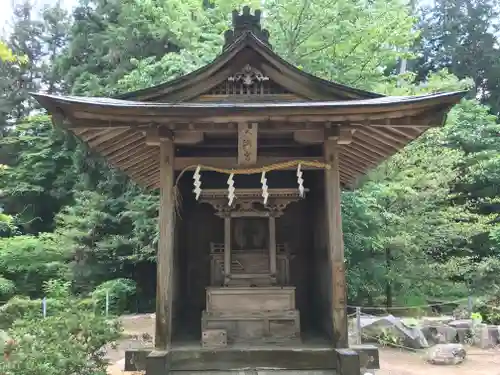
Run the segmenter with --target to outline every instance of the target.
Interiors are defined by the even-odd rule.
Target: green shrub
[[[68,271],[68,261],[70,253],[67,247],[60,243],[60,239],[51,234],[41,234],[37,236],[24,235],[6,238],[0,238],[0,271],[3,276],[14,282],[18,293],[36,298],[41,296],[44,281],[64,277]]]
[[[27,298],[21,297],[15,297],[10,300],[4,305],[0,307],[0,329],[6,329],[10,328],[14,321],[21,318],[40,319],[42,318],[42,304],[41,300],[31,300]]]
[[[115,314],[121,314],[126,311],[129,298],[135,295],[136,291],[136,284],[133,280],[120,278],[107,281],[99,285],[92,293],[92,298],[95,302],[96,308],[97,311],[104,312],[106,303],[106,295],[108,292],[109,300],[109,312]]]
[[[14,282],[10,280],[5,278],[0,275],[0,302],[2,302],[6,301],[14,295],[16,289],[15,284]]]
[[[500,298],[497,297],[493,298],[487,298],[483,300],[476,301],[474,308],[476,313],[482,318],[482,322],[488,324],[496,325],[500,325]]]
[[[80,300],[77,303],[78,308],[90,312],[95,312],[96,308],[96,306],[95,301],[91,298],[88,298]]]
[[[25,297],[14,297],[4,305],[0,307],[0,329],[7,329],[18,319],[43,319],[43,303],[41,299],[32,300]],[[72,310],[76,305],[83,312],[94,312],[93,304],[84,304],[73,298],[68,297],[63,299],[53,298],[46,298],[46,316],[53,316],[65,311]]]
[[[104,357],[103,347],[119,338],[120,330],[118,322],[109,320],[81,310],[76,305],[73,308],[45,318],[42,325],[40,319],[18,319],[7,333],[15,341],[10,350],[9,360],[0,363],[0,374],[5,375],[106,375],[107,362]]]
[[[52,279],[43,283],[43,291],[46,297],[52,299],[69,299],[71,295],[71,282],[63,280],[57,279]]]

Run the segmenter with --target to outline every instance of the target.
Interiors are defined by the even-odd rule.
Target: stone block
[[[166,351],[161,351],[155,350],[150,353],[146,359],[146,375],[168,375],[168,361],[169,353]]]
[[[379,350],[375,345],[368,345],[364,344],[362,345],[354,345],[350,346],[350,349],[356,351],[359,356],[360,365],[362,370],[367,370],[380,369]]]
[[[493,337],[490,333],[491,331],[487,324],[475,324],[472,331],[473,333],[473,345],[474,345],[483,349],[493,348],[496,344]]]
[[[453,327],[449,326],[437,326],[436,329],[438,337],[438,343],[443,343],[441,344],[450,343],[455,343],[457,338],[457,329]]]
[[[447,324],[452,327],[454,327],[457,331],[458,339],[459,343],[466,343],[468,338],[472,335],[472,331],[473,321],[470,319],[464,319],[460,320],[455,320]]]
[[[337,367],[336,365],[337,374],[342,375],[361,375],[361,368],[359,354],[355,350],[349,349],[335,349],[336,359]]]
[[[439,344],[435,346],[430,348],[427,353],[427,360],[430,364],[441,365],[456,365],[461,363],[465,360],[466,356],[466,352],[464,347],[460,344]]]
[[[146,369],[146,361],[148,356],[152,351],[152,349],[130,349],[125,351],[125,358],[124,371],[128,372],[132,372],[143,371]]]

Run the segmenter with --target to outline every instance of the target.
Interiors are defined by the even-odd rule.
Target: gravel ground
[[[467,358],[461,365],[455,366],[437,366],[426,363],[423,357],[424,352],[414,353],[392,349],[382,348],[380,352],[381,369],[376,371],[376,375],[485,375],[500,375],[500,349],[484,350],[473,348],[469,348]],[[122,371],[124,362],[124,351],[130,348],[137,348],[151,344],[147,339],[153,336],[154,324],[154,317],[149,314],[143,315],[124,316],[122,319],[125,333],[132,336],[136,336],[136,338],[127,338],[120,341],[117,348],[108,352],[108,357],[113,365],[109,367],[109,375],[120,375],[131,374]],[[146,340],[144,340],[144,334],[146,334]]]

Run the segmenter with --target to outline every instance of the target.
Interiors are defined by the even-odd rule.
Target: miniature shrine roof
[[[159,178],[159,148],[151,145],[148,139],[151,130],[165,130],[172,134],[176,148],[176,170],[198,163],[237,167],[238,123],[258,123],[258,164],[293,158],[322,160],[322,142],[335,127],[349,135],[350,141],[343,144],[340,153],[341,182],[351,185],[359,177],[417,137],[428,128],[442,125],[450,108],[460,101],[466,92],[439,93],[417,96],[385,96],[317,78],[291,65],[274,53],[269,45],[268,32],[260,28],[260,13],[251,14],[246,6],[241,15],[233,12],[233,30],[226,31],[224,52],[210,64],[192,73],[158,86],[123,94],[115,98],[60,96],[38,93],[33,95],[52,116],[55,124],[67,128],[115,167],[121,169],[135,181],[149,188],[157,188]]]

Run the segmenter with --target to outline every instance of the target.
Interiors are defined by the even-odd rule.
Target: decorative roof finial
[[[261,18],[261,10],[255,10],[254,15],[250,14],[250,6],[243,6],[243,12],[240,14],[238,10],[233,10],[232,15],[232,22],[233,30],[227,30],[224,35],[225,41],[224,50],[243,34],[249,32],[253,33],[256,37],[270,47],[269,40],[269,33],[266,29],[262,29],[260,22]]]

